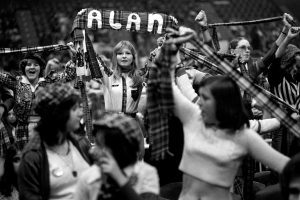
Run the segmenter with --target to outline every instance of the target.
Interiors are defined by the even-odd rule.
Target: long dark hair
[[[216,117],[219,123],[218,126],[221,128],[236,130],[246,125],[249,127],[249,119],[246,110],[242,101],[241,94],[240,90],[238,86],[232,79],[227,76],[214,76],[204,79],[200,84],[199,90],[203,87],[208,87],[215,100],[216,104]]]
[[[62,102],[54,109],[42,115],[40,120],[36,128],[35,129],[39,134],[41,138],[47,145],[51,146],[56,145],[59,141],[60,136],[61,132],[65,134],[65,138],[67,137],[69,133],[65,132],[66,128],[66,124],[70,116],[70,111],[73,106],[77,103],[79,102],[79,97],[76,95],[72,95],[66,99]]]
[[[15,171],[13,163],[14,163],[15,156],[17,155],[18,151],[16,146],[15,145],[11,145],[6,152],[5,156],[4,157],[5,161],[4,162],[4,173],[2,177],[0,179],[0,194],[4,195],[6,197],[10,197],[13,191],[13,187],[17,189],[17,172]]]

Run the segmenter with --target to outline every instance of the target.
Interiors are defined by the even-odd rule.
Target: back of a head
[[[104,139],[104,145],[111,149],[113,155],[122,169],[125,167],[136,162],[138,153],[141,151],[143,143],[141,128],[136,120],[123,114],[113,113],[100,113],[99,111],[98,115],[93,123],[94,125],[94,129],[93,133],[94,133],[96,139],[96,143],[103,139]]]
[[[295,62],[295,58],[294,60],[296,54],[299,55],[300,55],[300,49],[296,46],[292,44],[289,44],[285,50],[285,51],[281,59],[281,67],[284,68],[288,68]]]

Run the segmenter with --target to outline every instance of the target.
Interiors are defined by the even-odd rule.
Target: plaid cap
[[[133,118],[121,113],[105,113],[97,112],[98,116],[93,123],[94,126],[99,126],[109,128],[115,128],[119,130],[124,135],[127,140],[131,143],[134,141],[137,141],[139,145],[140,143],[140,149],[143,144],[142,131],[137,121]]]
[[[300,54],[300,49],[294,45],[290,44],[289,44],[286,49],[282,57],[281,62],[281,66],[285,68],[286,66],[291,64],[291,60],[294,58],[295,54]]]
[[[55,82],[57,83],[50,84],[45,87],[41,87],[36,91],[35,104],[35,111],[40,115],[47,114],[54,109],[69,97],[73,95],[81,96],[80,95],[78,91],[77,91],[69,84],[59,82]]]

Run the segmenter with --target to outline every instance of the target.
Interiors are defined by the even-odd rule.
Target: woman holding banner
[[[106,111],[121,112],[135,118],[137,110],[143,86],[143,81],[142,77],[138,75],[137,58],[137,54],[135,49],[133,45],[128,41],[121,41],[113,48],[113,74],[108,77],[105,73],[101,73],[105,76],[102,81],[104,85],[104,91],[105,109]]]

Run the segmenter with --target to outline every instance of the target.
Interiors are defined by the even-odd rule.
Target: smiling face
[[[205,124],[208,125],[217,125],[218,123],[218,121],[216,117],[216,103],[215,99],[212,94],[209,87],[208,86],[204,86],[199,89],[199,93],[200,97],[199,105],[202,112],[201,111],[202,118]]]
[[[133,55],[129,48],[125,47],[122,48],[116,53],[117,63],[119,67],[120,65],[121,69],[127,70],[130,70],[132,67],[133,59]]]
[[[32,59],[28,59],[27,62],[26,66],[25,67],[25,75],[29,81],[30,82],[32,83],[38,80],[41,70],[41,68],[39,64],[36,60]]]

